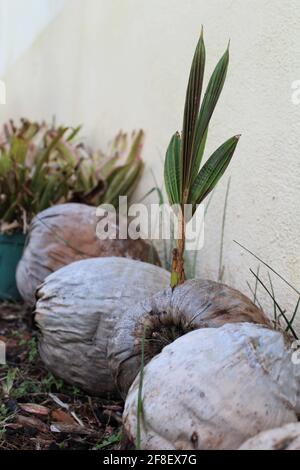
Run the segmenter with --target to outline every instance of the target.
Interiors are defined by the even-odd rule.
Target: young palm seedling
[[[236,135],[230,138],[219,147],[210,157],[205,164],[201,166],[203,158],[210,121],[221,93],[226,77],[229,60],[229,46],[218,63],[210,79],[204,96],[201,102],[205,64],[205,48],[202,30],[195,52],[192,64],[187,88],[182,131],[181,136],[177,131],[172,137],[166,153],[164,175],[166,189],[170,204],[175,207],[178,223],[177,246],[173,253],[173,260],[171,282],[172,288],[184,282],[185,278],[184,269],[185,227],[188,222],[184,208],[189,203],[192,207],[192,214],[194,214],[198,206],[214,188],[227,168],[233,155],[240,136]]]
[[[261,310],[243,294],[223,284],[203,279],[191,279],[185,282],[184,263],[185,237],[186,224],[196,211],[197,207],[215,187],[225,171],[233,155],[239,139],[238,135],[231,137],[216,150],[202,166],[202,163],[210,121],[224,85],[229,61],[229,52],[228,47],[217,65],[210,79],[205,93],[201,102],[205,62],[205,49],[202,31],[192,63],[186,95],[182,134],[175,133],[172,137],[166,153],[164,173],[165,183],[169,201],[178,219],[177,245],[173,252],[171,286],[138,304],[123,317],[109,344],[110,365],[121,393],[124,397],[139,370],[141,362],[141,346],[145,330],[144,344],[145,365],[167,345],[192,330],[205,327],[220,327],[226,323],[251,322],[272,326]]]
[[[186,215],[186,203],[191,205],[190,217],[220,179],[233,156],[239,137],[235,136],[229,139],[215,151],[205,164],[201,166],[209,124],[225,80],[229,56],[228,48],[214,70],[201,104],[201,97],[205,60],[203,34],[201,33],[192,64],[186,99],[182,135],[175,133],[167,150],[165,165],[165,181],[169,200],[178,218],[177,246],[174,251],[171,287],[150,297],[134,307],[123,316],[109,346],[111,368],[121,392],[126,399],[123,417],[125,431],[132,442],[137,442],[140,449],[183,450],[235,449],[256,432],[281,426],[287,422],[296,423],[299,410],[299,372],[291,359],[291,347],[283,332],[273,331],[271,323],[247,297],[226,285],[208,280],[196,279],[185,281],[184,268],[185,230],[189,219]],[[141,401],[143,416],[140,420]],[[141,373],[133,380],[139,369]]]

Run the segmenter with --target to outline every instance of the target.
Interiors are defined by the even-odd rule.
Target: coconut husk
[[[47,276],[58,269],[77,260],[96,257],[119,256],[148,262],[160,266],[159,258],[155,249],[148,241],[140,239],[136,240],[126,239],[112,239],[100,240],[96,234],[96,225],[99,220],[96,216],[96,208],[88,205],[73,203],[52,206],[36,216],[31,223],[26,244],[22,258],[18,265],[16,277],[18,288],[24,300],[29,306],[33,306],[35,302],[35,292],[38,285],[42,283]],[[116,222],[114,214],[108,214],[108,234],[119,234],[119,228]]]
[[[261,433],[246,441],[238,450],[300,450],[300,422],[297,423],[291,423],[286,425],[279,428],[268,430]]]
[[[141,344],[144,335],[145,358],[146,364],[166,346],[178,337],[198,328],[216,328],[228,323],[250,322],[265,325],[271,328],[271,323],[262,311],[247,297],[240,292],[224,284],[212,281],[199,279],[187,281],[174,289],[168,288],[142,301],[128,310],[118,326],[118,330],[109,342],[108,353],[110,366],[121,394],[125,399],[128,390],[139,370],[141,362]]]
[[[237,449],[249,438],[264,430],[282,426],[288,423],[296,423],[299,410],[297,399],[298,380],[296,376],[297,368],[292,362],[290,349],[282,333],[262,326],[248,323],[225,324],[219,328],[204,328],[193,331],[177,339],[146,365],[143,371],[143,384],[139,401],[140,375],[136,378],[130,389],[126,400],[123,419],[125,430],[130,440],[135,442],[137,437],[138,420],[140,424],[140,449],[183,450]],[[139,410],[138,402],[142,403],[142,414]]]
[[[58,270],[46,278],[44,282],[37,290],[37,301],[34,316],[39,332],[39,351],[42,359],[47,367],[54,375],[63,379],[67,382],[80,387],[93,395],[105,396],[116,392],[116,386],[109,369],[107,358],[107,343],[111,335],[115,334],[122,316],[127,309],[146,297],[158,291],[163,286],[169,285],[170,273],[160,267],[139,261],[120,257],[107,257],[105,258],[94,258],[75,262]]]

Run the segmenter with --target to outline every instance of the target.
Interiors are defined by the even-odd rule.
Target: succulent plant
[[[4,125],[0,140],[0,231],[4,232],[22,228],[25,233],[29,223],[36,214],[52,205],[69,201],[96,204],[106,202],[116,205],[118,201],[118,196],[131,194],[141,174],[143,167],[143,163],[140,157],[143,139],[143,132],[134,133],[129,139],[125,133],[119,133],[112,144],[108,155],[98,152],[93,153],[77,140],[80,127],[75,128],[50,126],[45,123],[32,122],[26,119],[22,119],[18,127],[11,121]]]
[[[143,145],[144,134],[142,130],[132,133],[130,137],[127,134],[120,131],[110,144],[107,155],[99,151],[82,156],[76,172],[76,183],[72,198],[72,202],[81,202],[94,205],[103,204],[111,204],[117,207],[119,196],[125,195],[129,197],[134,190],[143,170],[144,164],[141,158],[141,153]],[[81,149],[85,148],[81,145]]]

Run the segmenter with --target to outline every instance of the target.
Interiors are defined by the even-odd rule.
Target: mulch
[[[31,315],[22,304],[0,303],[0,341],[5,343],[6,349],[6,364],[0,365],[0,450],[99,450],[122,449],[126,448],[125,441],[122,436],[121,418],[123,409],[123,402],[108,401],[86,395],[83,391],[67,384],[53,376],[43,365],[39,357],[37,342],[37,334],[32,323]]]

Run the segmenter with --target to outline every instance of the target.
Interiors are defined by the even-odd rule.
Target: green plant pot
[[[6,300],[15,301],[21,300],[17,287],[15,278],[17,265],[22,255],[26,237],[23,233],[18,232],[11,235],[0,235],[0,301]]]

